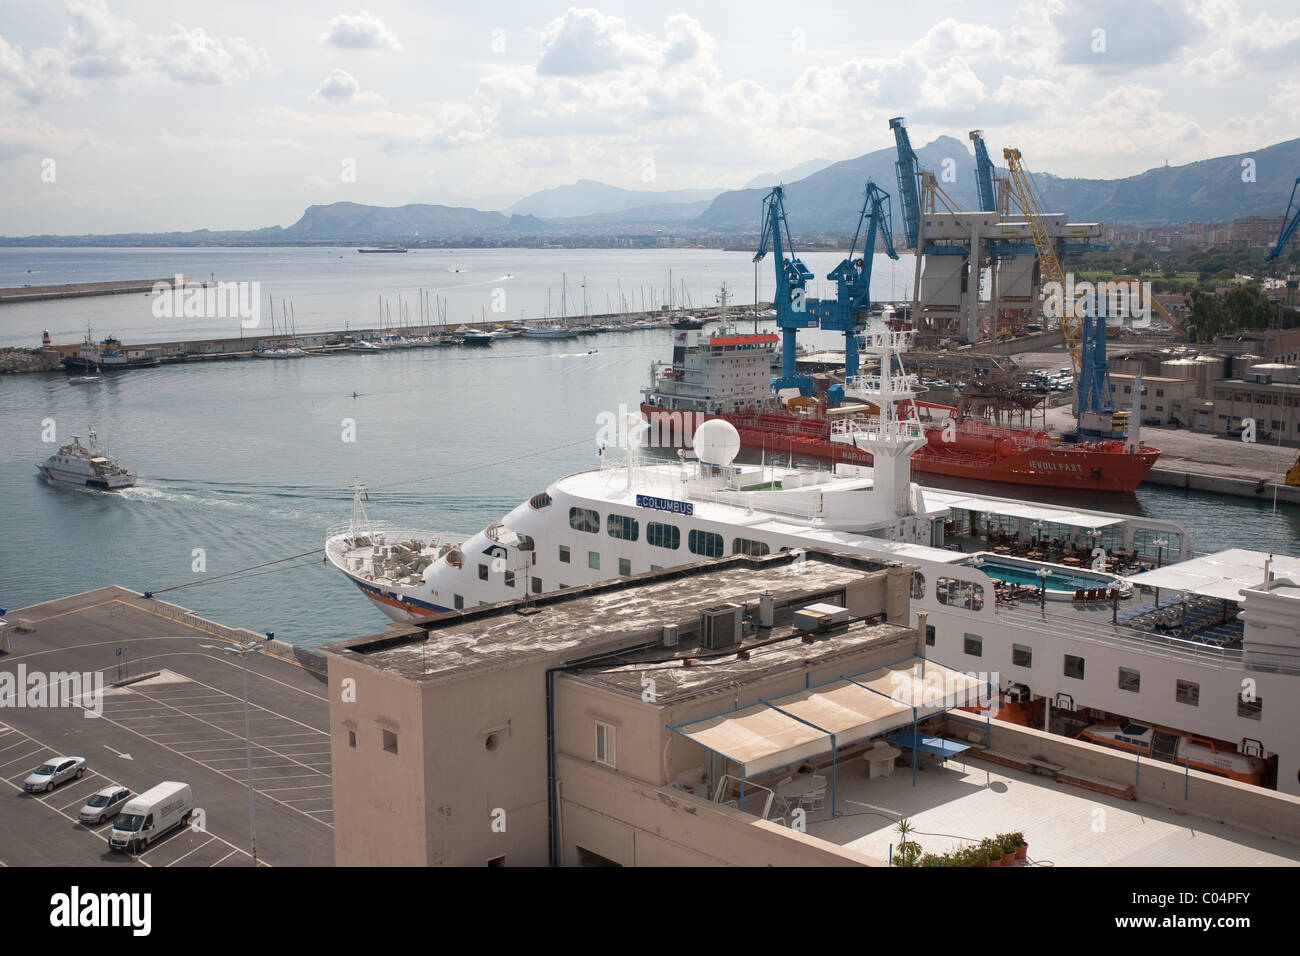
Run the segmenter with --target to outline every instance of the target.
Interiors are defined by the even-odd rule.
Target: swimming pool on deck
[[[974,566],[991,578],[1017,585],[1039,588],[1041,581],[1037,570],[1044,568],[1049,571],[1046,581],[1048,599],[1072,599],[1076,591],[1102,587],[1119,590],[1121,597],[1127,597],[1131,588],[1123,579],[1107,573],[1075,568],[1001,555],[990,552],[977,552],[965,563]]]

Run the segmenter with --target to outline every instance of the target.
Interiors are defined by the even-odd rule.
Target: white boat
[[[639,449],[644,427],[623,426],[624,434],[606,438],[610,447],[627,447],[626,459],[559,479],[490,526],[440,555],[415,576],[363,583],[341,562],[339,541],[326,540],[329,558],[392,620],[408,621],[729,555],[756,556],[804,548],[840,549],[912,567],[910,608],[929,615],[924,638],[929,656],[945,665],[992,675],[1008,715],[1074,733],[1109,716],[1180,730],[1261,758],[1279,790],[1300,795],[1300,791],[1300,559],[1237,550],[1193,558],[1189,533],[1176,522],[926,488],[911,482],[909,455],[926,439],[919,422],[889,417],[857,420],[839,430],[839,440],[870,451],[876,466],[837,465],[832,471],[734,462],[740,438],[726,421],[708,421],[694,432],[695,456],[669,462],[645,460]],[[415,532],[397,531],[391,540],[417,537]]]
[[[567,327],[556,325],[536,327],[526,328],[522,333],[522,337],[554,339],[564,339],[576,337],[576,333]]]
[[[301,348],[285,344],[278,344],[273,346],[259,349],[254,352],[256,358],[263,359],[282,360],[306,357],[306,352]]]
[[[386,347],[369,340],[357,340],[348,346],[348,350],[353,352],[370,353],[376,353],[386,351]]]
[[[97,447],[97,435],[92,429],[88,436],[88,444],[83,445],[78,437],[74,437],[73,443],[64,445],[37,468],[46,479],[58,485],[99,490],[116,490],[134,486],[137,478],[114,459]]]

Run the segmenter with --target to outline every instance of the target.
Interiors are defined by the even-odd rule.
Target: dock
[[[151,293],[159,283],[170,289],[175,285],[175,275],[163,278],[108,281],[41,286],[24,286],[0,289],[0,304],[42,301],[92,296],[145,293]],[[190,285],[194,280],[182,276],[182,285]]]

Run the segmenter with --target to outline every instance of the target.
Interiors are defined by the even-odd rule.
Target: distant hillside
[[[759,188],[772,186],[801,179],[813,174],[831,165],[834,161],[829,159],[819,158],[800,163],[794,167],[775,173],[765,173],[754,177],[746,183],[743,188]]]
[[[537,216],[541,218],[576,218],[644,208],[656,205],[707,202],[725,190],[720,189],[630,190],[591,180],[580,180],[574,184],[551,188],[530,194],[505,210],[506,214]]]
[[[539,224],[530,217],[509,217],[499,212],[487,212],[465,207],[418,204],[390,207],[364,205],[350,202],[310,206],[297,222],[282,232],[285,240],[322,240],[337,239],[402,240],[416,238],[438,239],[469,235],[492,235],[520,228],[536,229]]]

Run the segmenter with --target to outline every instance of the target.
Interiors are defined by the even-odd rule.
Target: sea
[[[353,483],[367,485],[371,519],[412,529],[474,533],[562,475],[598,466],[597,431],[622,408],[635,410],[652,362],[671,358],[671,332],[666,329],[589,335],[567,340],[501,339],[486,349],[432,349],[170,366],[105,374],[99,384],[72,384],[63,373],[0,376],[1,608],[14,609],[111,584],[149,592],[219,622],[307,646],[376,633],[388,622],[320,553],[325,535],[351,518]],[[255,283],[299,332],[376,326],[384,303],[390,325],[419,325],[426,300],[434,323],[570,316],[669,303],[711,307],[724,281],[737,314],[755,300],[755,266],[749,253],[714,250],[413,250],[405,254],[358,254],[354,248],[0,249],[0,287],[183,276]],[[1190,528],[1198,552],[1241,547],[1300,555],[1300,508],[1152,487],[1121,497],[979,484],[986,493],[1162,517]],[[239,335],[237,321],[156,317],[151,295],[133,294],[0,306],[0,345],[36,347],[47,329],[55,342],[79,342],[89,324],[96,338],[113,333],[127,344]],[[93,429],[104,448],[139,475],[139,485],[115,494],[66,490],[45,484],[35,469],[58,446]],[[910,290],[912,264],[876,256],[874,297],[903,299]],[[821,278],[842,256],[818,251],[802,258]],[[758,264],[758,300],[772,297],[771,259]],[[829,349],[840,342],[833,333],[810,331],[800,340]],[[820,279],[811,294],[831,294],[831,283]]]

